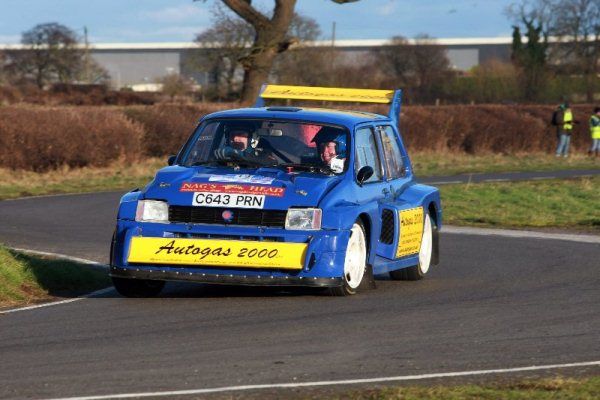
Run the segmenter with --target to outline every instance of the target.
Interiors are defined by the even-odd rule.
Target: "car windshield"
[[[349,142],[347,131],[341,127],[308,122],[296,122],[260,119],[224,119],[206,121],[199,126],[186,147],[181,165],[185,166],[216,165],[223,165],[247,167],[271,167],[280,168],[290,172],[308,171],[316,173],[335,174],[344,172],[347,167],[347,150]]]

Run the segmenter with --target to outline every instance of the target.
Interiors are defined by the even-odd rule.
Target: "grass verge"
[[[487,155],[467,155],[459,153],[447,153],[443,154],[431,152],[418,152],[410,154],[416,176],[441,176],[470,173],[514,172],[521,171],[539,171],[575,169],[600,169],[600,158],[594,158],[581,154],[574,154],[567,158],[558,158],[553,155],[541,153],[532,153],[512,155],[491,154]]]
[[[598,208],[600,201],[600,176],[595,177],[564,180],[488,183],[451,185],[440,187],[444,212],[444,223],[458,225],[529,228],[569,228],[600,233],[600,212]]]
[[[167,160],[152,158],[131,164],[121,161],[115,162],[108,167],[100,168],[82,168],[72,169],[67,167],[54,171],[41,173],[19,170],[14,171],[6,169],[0,169],[0,200],[20,197],[40,195],[90,192],[120,190],[128,190],[146,185],[153,177],[157,170],[165,165]]]
[[[555,378],[536,380],[525,380],[510,384],[469,385],[420,387],[415,386],[355,391],[334,398],[341,398],[357,400],[374,400],[378,399],[397,400],[436,400],[440,399],[455,400],[515,400],[519,399],[534,400],[560,399],[565,400],[590,400],[600,398],[600,377],[595,377],[578,379],[562,378]]]
[[[69,261],[44,258],[16,252],[0,245],[0,308],[29,304],[49,299],[57,296],[70,297],[88,293],[111,285],[110,280],[106,271],[91,268],[85,265]]]
[[[44,173],[37,173],[19,170],[0,169],[0,200],[27,196],[121,190],[127,190],[145,185],[151,180],[158,169],[166,165],[165,159],[152,158],[131,164],[122,161],[118,161],[105,168],[80,168],[76,169],[66,168]],[[600,169],[600,159],[593,159],[580,155],[575,155],[567,159],[557,159],[553,156],[542,154],[534,154],[514,156],[491,155],[483,156],[472,156],[461,154],[424,153],[420,152],[412,155],[415,172],[419,176],[451,175],[465,173],[552,170],[569,169]]]

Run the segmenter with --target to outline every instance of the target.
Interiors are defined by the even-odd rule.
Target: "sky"
[[[97,43],[180,42],[191,42],[196,34],[211,26],[211,11],[220,0],[70,0],[0,0],[0,43],[18,43],[23,32],[40,23],[58,22],[83,35],[84,25],[88,29],[90,41]],[[366,0],[340,5],[328,0],[297,0],[296,11],[315,19],[321,27],[323,39],[331,39],[332,23],[336,22],[336,39],[387,39],[393,36],[415,37],[420,34],[426,34],[438,38],[503,37],[511,35],[511,24],[504,11],[514,0]],[[269,10],[273,6],[273,0],[256,0],[252,3]]]

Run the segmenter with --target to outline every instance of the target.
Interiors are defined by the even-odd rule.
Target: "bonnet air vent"
[[[267,111],[274,111],[293,112],[297,112],[302,110],[301,108],[293,107],[269,107],[268,106]]]

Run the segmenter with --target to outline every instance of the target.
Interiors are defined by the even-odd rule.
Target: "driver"
[[[215,157],[222,160],[241,159],[249,161],[259,162],[263,163],[272,161],[271,157],[263,154],[263,149],[257,148],[259,140],[258,135],[255,131],[255,126],[249,123],[235,123],[225,127],[226,142],[225,146],[219,149],[215,150]]]
[[[250,134],[248,131],[241,129],[234,129],[229,134],[229,139],[231,147],[236,150],[243,151],[247,149],[249,145],[250,141]]]
[[[323,127],[315,136],[312,141],[312,142],[316,143],[320,159],[326,165],[331,168],[334,172],[338,173],[343,171],[346,154],[346,134],[339,129],[328,127]]]

